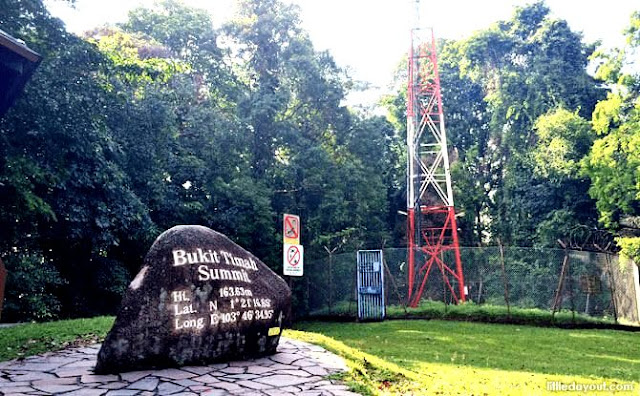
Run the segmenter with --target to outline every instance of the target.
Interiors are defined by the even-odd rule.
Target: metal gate
[[[383,254],[382,250],[361,250],[357,252],[357,284],[358,306],[358,320],[383,320],[385,316],[384,281]]]

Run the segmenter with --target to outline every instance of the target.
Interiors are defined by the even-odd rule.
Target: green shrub
[[[56,320],[61,309],[61,304],[55,294],[56,289],[65,283],[52,263],[46,260],[40,253],[28,252],[6,257],[4,260],[8,273],[5,291],[5,298],[2,315],[2,320],[6,322]]]
[[[617,244],[621,249],[621,254],[626,257],[631,259],[636,263],[640,262],[640,237],[620,237],[615,239]]]
[[[91,293],[89,297],[93,311],[91,316],[97,315],[115,314],[120,304],[120,302],[132,278],[124,264],[117,260],[103,258],[99,258],[95,261],[95,270],[92,281],[92,290],[95,294]]]

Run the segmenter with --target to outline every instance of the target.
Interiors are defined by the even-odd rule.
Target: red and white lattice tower
[[[448,154],[435,41],[432,29],[414,28],[411,33],[411,46],[409,57],[407,108],[408,183],[407,200],[408,272],[408,302],[411,307],[416,307],[421,298],[430,275],[441,276],[446,291],[450,292],[452,300],[457,303],[465,301],[464,277],[461,263]]]

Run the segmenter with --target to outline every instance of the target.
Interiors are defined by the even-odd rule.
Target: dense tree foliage
[[[550,169],[547,160],[554,156],[556,166],[567,160],[579,161],[589,148],[588,142],[576,143],[569,153],[557,152],[564,141],[558,133],[563,132],[570,141],[573,134],[585,135],[584,127],[576,126],[553,127],[565,122],[590,115],[600,94],[593,78],[585,70],[594,47],[583,44],[580,35],[570,30],[565,21],[552,19],[544,3],[535,3],[527,7],[517,8],[511,20],[499,22],[463,41],[449,44],[442,54],[453,59],[446,62],[448,74],[454,75],[451,86],[464,92],[444,92],[447,110],[467,122],[451,123],[452,143],[461,151],[458,179],[471,184],[470,195],[460,189],[464,204],[469,205],[477,230],[488,233],[475,235],[478,241],[491,236],[512,244],[528,246],[539,242],[555,244],[556,238],[536,239],[556,228],[558,218],[571,223],[590,224],[594,211],[589,202],[576,202],[575,197],[584,197],[589,184],[577,175]],[[569,118],[567,112],[576,114]]]
[[[0,122],[0,254],[10,270],[5,321],[111,313],[153,239],[162,231],[176,224],[201,224],[223,232],[278,270],[281,263],[281,216],[285,212],[300,214],[303,220],[302,241],[310,258],[329,251],[404,245],[404,218],[397,213],[405,207],[405,91],[385,98],[388,117],[364,115],[348,109],[343,102],[351,82],[327,52],[318,52],[300,24],[298,8],[277,0],[241,0],[238,15],[224,27],[216,28],[207,12],[170,0],[132,11],[123,25],[97,28],[80,37],[67,33],[62,22],[50,16],[40,0],[0,1],[0,27],[45,56],[21,98]],[[639,210],[638,141],[640,121],[638,64],[633,65],[640,43],[639,14],[633,15],[627,47],[607,54],[586,43],[561,20],[552,19],[543,2],[516,9],[512,19],[498,22],[462,41],[441,43],[440,68],[453,164],[453,178],[463,243],[474,246],[502,241],[515,245],[554,246],[559,238],[586,245],[596,227],[605,226],[614,233],[634,236]],[[597,80],[586,72],[590,57],[599,61]],[[406,72],[397,73],[401,85]]]
[[[134,9],[123,26],[97,28],[81,38],[68,34],[58,19],[50,17],[39,1],[20,1],[2,5],[1,26],[43,54],[45,59],[19,102],[0,123],[0,218],[2,233],[0,249],[10,270],[9,301],[3,318],[11,320],[111,312],[151,242],[161,231],[177,224],[202,224],[225,233],[276,269],[280,266],[280,219],[283,212],[299,213],[304,219],[303,241],[312,257],[327,247],[374,247],[389,238],[387,196],[397,153],[388,146],[396,131],[384,118],[366,119],[350,113],[343,104],[347,79],[328,53],[315,51],[307,34],[299,28],[298,9],[273,0],[245,1],[237,18],[221,29],[215,29],[207,12],[166,0],[149,9]]]
[[[601,51],[594,55],[600,61],[596,76],[611,88],[606,99],[598,103],[593,114],[593,128],[598,137],[583,163],[584,171],[591,180],[590,195],[596,200],[601,222],[621,236],[619,243],[628,255],[640,262],[640,97],[640,10],[632,15],[629,26],[626,30],[626,46],[609,52]]]

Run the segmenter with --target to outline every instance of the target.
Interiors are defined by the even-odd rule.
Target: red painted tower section
[[[466,298],[463,272],[460,254],[449,164],[448,152],[436,51],[435,38],[431,29],[416,29],[411,31],[411,46],[409,54],[407,109],[407,146],[408,150],[407,173],[408,177],[407,200],[408,279],[408,302],[411,307],[417,306],[425,290],[429,276],[441,275],[444,287],[450,294],[453,302],[464,302]]]

